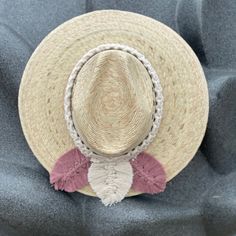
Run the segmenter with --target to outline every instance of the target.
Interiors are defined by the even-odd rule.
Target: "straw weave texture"
[[[85,53],[101,44],[114,43],[127,45],[140,51],[149,61],[157,73],[163,89],[164,102],[162,119],[158,134],[153,143],[147,148],[147,152],[155,157],[164,167],[169,181],[176,175],[188,164],[196,152],[202,140],[206,127],[208,115],[208,94],[206,81],[200,63],[191,49],[181,37],[165,25],[152,19],[138,14],[111,10],[94,12],[74,18],[60,26],[49,34],[40,44],[31,57],[25,69],[20,87],[19,98],[19,111],[23,130],[27,140],[34,154],[43,166],[50,171],[58,158],[64,153],[75,147],[67,129],[64,117],[63,101],[65,89],[69,75],[77,62]],[[118,149],[114,149],[114,143],[103,146],[98,142],[102,151],[107,153],[114,154],[114,150],[122,153],[139,142],[140,137],[150,128],[150,116],[151,112],[150,99],[148,94],[143,101],[147,109],[144,114],[142,127],[136,129],[139,138],[132,136],[130,143],[125,144],[124,139],[120,141]],[[77,94],[73,101],[74,107],[78,106],[81,96],[89,96],[85,88],[79,95],[80,89],[78,83],[76,88]],[[86,117],[80,117],[79,110],[75,109],[75,115],[77,119],[77,126],[86,125]],[[80,191],[89,195],[94,195],[93,190],[88,186]],[[145,86],[144,95],[150,91],[150,84],[147,83],[139,86]],[[144,80],[146,76],[138,66],[137,71],[144,74],[140,80]],[[139,194],[130,190],[129,195]],[[92,72],[87,69],[87,73],[90,77]],[[93,135],[92,140],[100,139]],[[84,135],[92,135],[86,134],[87,130],[83,129]],[[83,84],[84,88],[88,85]],[[139,99],[141,106],[143,105]]]

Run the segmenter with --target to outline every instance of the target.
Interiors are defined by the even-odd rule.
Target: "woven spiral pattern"
[[[100,160],[105,158],[107,161],[114,161],[115,158],[122,159],[120,158],[129,160],[136,157],[140,153],[145,150],[148,146],[154,139],[157,134],[161,119],[162,118],[163,102],[162,88],[158,77],[155,71],[148,60],[139,52],[133,48],[125,45],[117,44],[104,44],[92,49],[83,56],[78,62],[75,66],[68,80],[66,88],[64,102],[65,118],[69,132],[75,144],[79,149],[86,157]],[[74,85],[79,72],[85,64],[87,62],[94,56],[97,54],[109,50],[119,50],[130,54],[137,58],[143,65],[146,69],[151,79],[153,85],[154,99],[154,107],[153,122],[150,130],[145,139],[138,145],[131,150],[124,154],[120,156],[114,157],[111,159],[97,153],[96,153],[87,146],[84,141],[78,133],[75,127],[72,115],[72,94]]]
[[[72,115],[75,127],[78,133],[87,146],[96,153],[112,158],[119,156],[131,150],[141,143],[147,136],[153,123],[154,105],[154,95],[152,82],[150,76],[141,62],[135,57],[129,53],[124,52],[120,50],[107,50],[94,55],[82,68],[78,74],[73,88],[72,99]]]

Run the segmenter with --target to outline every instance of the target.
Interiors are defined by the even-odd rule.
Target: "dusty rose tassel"
[[[90,166],[90,161],[76,148],[67,152],[60,157],[55,164],[53,169],[51,173],[50,174],[50,183],[53,184],[55,189],[58,190],[63,190],[69,192],[73,192],[84,187],[84,186],[88,185],[88,169]]]
[[[164,169],[160,163],[154,158],[150,155],[146,153],[142,152],[136,158],[136,159],[130,161],[133,169],[133,180],[132,189],[139,192],[154,194],[155,193],[163,192],[166,186],[166,175]]]

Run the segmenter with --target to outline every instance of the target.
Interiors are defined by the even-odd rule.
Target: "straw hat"
[[[148,17],[133,13],[113,10],[105,10],[90,13],[74,18],[64,23],[50,33],[40,44],[34,52],[25,69],[20,86],[19,97],[19,111],[23,131],[30,147],[39,161],[51,174],[55,188],[67,190],[71,192],[77,190],[88,195],[100,197],[105,205],[109,205],[119,201],[124,197],[138,194],[142,192],[156,193],[164,190],[164,183],[170,180],[175,176],[190,162],[197,150],[202,140],[206,127],[208,115],[208,93],[206,81],[200,63],[192,50],[180,36],[168,27],[161,23]],[[68,175],[68,171],[74,168],[79,162],[82,169],[72,172],[78,174],[77,179],[70,177],[74,182],[67,188],[60,182],[55,183],[61,173]],[[103,187],[111,184],[116,185],[115,192],[111,188]],[[158,186],[152,181],[156,178],[160,180]],[[145,185],[152,182],[153,186],[145,189]],[[143,174],[138,171],[141,165]],[[146,181],[148,175],[153,179]],[[115,184],[113,179],[119,179]]]

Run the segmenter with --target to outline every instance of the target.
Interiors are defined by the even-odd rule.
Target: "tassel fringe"
[[[125,197],[129,190],[132,184],[133,175],[132,168],[129,161],[115,161],[113,162],[107,162],[109,163],[101,162],[96,162],[92,163],[89,169],[88,174],[88,180],[92,188],[96,194],[101,200],[105,206],[110,206],[121,201]]]

